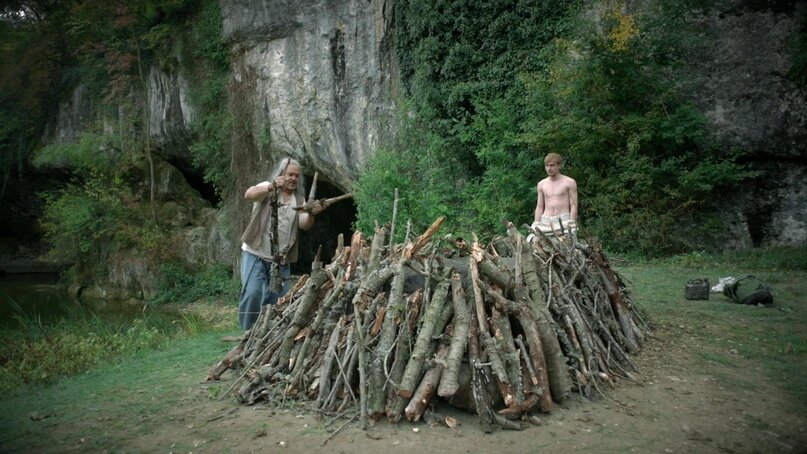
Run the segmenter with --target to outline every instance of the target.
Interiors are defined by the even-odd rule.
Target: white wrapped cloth
[[[548,236],[553,236],[565,234],[569,234],[576,235],[577,225],[576,221],[572,220],[569,212],[558,216],[542,216],[540,221],[535,222],[531,225],[531,229],[535,231],[539,231]],[[527,237],[527,241],[531,241],[535,238],[535,234],[531,234]]]

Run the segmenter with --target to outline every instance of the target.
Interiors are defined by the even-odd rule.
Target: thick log
[[[453,395],[457,390],[459,386],[458,381],[458,373],[465,353],[468,340],[469,330],[469,326],[468,311],[466,305],[466,297],[461,282],[460,274],[454,273],[451,280],[452,296],[452,301],[454,310],[453,329],[449,350],[446,357],[446,367],[441,379],[438,390],[438,396],[445,397]]]
[[[418,386],[405,410],[406,418],[412,422],[418,421],[428,406],[435,393],[444,368],[443,363],[448,353],[448,346],[445,344],[441,344],[436,353],[434,364],[426,373]]]
[[[232,349],[226,356],[209,371],[206,381],[218,381],[223,373],[243,360],[244,347],[246,343],[246,337],[244,337],[237,346]]]
[[[363,240],[363,234],[359,231],[355,231],[351,239],[351,243],[349,252],[345,266],[347,271],[345,277],[346,281],[351,281],[356,271],[358,264],[359,257],[361,253]]]
[[[331,388],[331,371],[336,353],[336,349],[345,319],[343,315],[335,326],[331,333],[319,372],[319,389],[317,401],[315,406],[320,407],[325,404],[324,399],[329,395]]]
[[[435,327],[444,305],[450,284],[447,280],[438,285],[426,311],[423,316],[422,323],[415,342],[410,359],[405,369],[404,375],[398,388],[398,395],[406,399],[410,399],[414,390],[422,375],[422,369],[424,361],[431,351]]]
[[[312,273],[306,284],[306,288],[294,317],[291,325],[286,331],[278,354],[276,354],[272,364],[276,368],[272,374],[288,368],[290,355],[296,339],[301,330],[307,325],[311,317],[313,309],[317,302],[321,286],[325,283],[328,277],[323,268],[321,261],[315,261],[312,265]]]
[[[498,286],[508,291],[514,286],[514,273],[510,270],[503,267],[497,264],[492,256],[486,252],[478,242],[473,242],[471,249],[471,255],[476,263],[480,272],[486,276]]]
[[[509,317],[495,306],[491,308],[491,321],[495,340],[500,349],[507,375],[512,388],[515,403],[524,400],[523,385],[521,378],[520,359],[518,351],[516,350]]]
[[[430,240],[445,220],[445,216],[441,216],[432,223],[429,228],[412,243],[408,245],[404,248],[403,255],[408,259],[410,259],[416,255]]]
[[[571,392],[571,387],[566,360],[563,354],[550,311],[544,303],[545,297],[539,278],[539,266],[532,255],[531,248],[523,248],[521,262],[523,279],[528,291],[530,308],[537,323],[537,327],[546,360],[551,394],[554,401],[561,403],[567,399]],[[511,238],[521,238],[522,236],[515,228],[511,222],[508,226],[508,232]],[[524,288],[519,287],[514,290],[516,298],[526,302],[522,293]]]
[[[386,413],[386,402],[387,394],[385,387],[387,380],[386,366],[392,350],[395,345],[398,321],[404,309],[403,298],[403,287],[405,278],[404,267],[406,259],[402,256],[395,265],[389,298],[384,313],[384,317],[378,342],[370,356],[368,390],[368,410],[370,418],[377,420]]]
[[[481,286],[484,285],[481,281],[476,259],[470,255],[469,262],[470,276],[473,292],[475,310],[477,322],[479,329],[478,331],[480,346],[484,347],[484,351],[487,356],[492,370],[495,375],[503,400],[508,407],[515,403],[515,399],[509,379],[500,354],[490,334],[490,330],[486,318],[484,299],[482,293]],[[473,250],[478,250],[478,243],[474,242]]]
[[[530,308],[525,303],[518,301],[512,301],[508,300],[497,291],[489,288],[487,293],[495,302],[496,306],[505,311],[514,315],[518,320],[524,332],[525,337],[529,346],[530,358],[538,383],[535,385],[541,389],[539,404],[541,411],[548,412],[552,410],[552,404],[551,395],[549,391],[549,381],[546,369],[546,364],[540,339],[537,329],[537,324],[533,316]]]
[[[359,376],[360,412],[363,430],[369,427],[367,399],[367,377],[366,366],[367,362],[366,357],[366,345],[364,335],[366,327],[360,305],[360,301],[355,298],[353,302],[354,318],[354,328],[353,332],[356,340],[356,347],[358,351],[358,364]]]
[[[378,267],[383,255],[385,245],[386,233],[387,231],[385,227],[376,228],[371,245],[370,255],[368,259],[367,272],[372,272]]]
[[[411,342],[412,334],[418,322],[423,295],[422,289],[418,289],[407,300],[406,316],[400,328],[398,339],[396,343],[396,350],[395,359],[390,374],[389,379],[391,386],[388,392],[386,412],[389,421],[394,422],[399,421],[403,413],[407,400],[398,395],[397,388],[404,374],[406,366],[411,356]]]
[[[340,296],[344,287],[344,276],[345,272],[344,268],[340,268],[337,276],[335,280],[335,285],[328,293],[319,307],[315,317],[308,330],[299,354],[299,357],[303,359],[307,357],[310,346],[316,336],[320,334],[320,330],[327,315],[334,303]],[[288,386],[289,390],[296,388],[300,382],[304,372],[307,368],[305,362],[298,359],[296,367],[292,372],[292,377]]]
[[[487,433],[493,432],[493,412],[490,405],[490,398],[487,392],[482,374],[482,368],[481,364],[483,361],[479,345],[479,335],[478,337],[479,325],[476,323],[469,323],[469,340],[468,344],[469,362],[471,373],[471,379],[472,393],[476,412],[479,417],[482,430]],[[469,310],[471,317],[477,317],[475,305],[469,305]]]

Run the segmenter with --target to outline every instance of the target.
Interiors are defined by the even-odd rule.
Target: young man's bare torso
[[[537,203],[534,218],[534,222],[541,222],[544,217],[554,218],[568,216],[569,220],[577,221],[578,215],[578,202],[577,185],[574,179],[560,173],[562,165],[559,156],[550,154],[545,162],[545,166],[548,176],[539,182],[537,186]]]

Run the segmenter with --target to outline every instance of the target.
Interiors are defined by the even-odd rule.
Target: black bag
[[[752,275],[748,275],[732,283],[725,286],[723,290],[724,295],[728,297],[737,304],[762,305],[768,306],[773,304],[773,295],[771,287],[768,284]]]
[[[692,279],[688,280],[685,289],[685,298],[688,300],[709,300],[709,292],[710,288],[708,279],[704,278],[702,279]]]

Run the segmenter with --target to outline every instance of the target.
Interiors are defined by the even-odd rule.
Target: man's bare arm
[[[540,222],[542,216],[545,208],[545,202],[544,197],[541,186],[540,181],[537,186],[537,203],[534,216],[534,222]]]
[[[312,227],[314,223],[315,217],[304,211],[299,211],[299,226],[302,230],[307,231]]]
[[[570,212],[571,220],[578,221],[578,192],[577,185],[575,180],[571,179],[569,187],[569,194]]]
[[[273,191],[272,185],[269,181],[264,181],[248,188],[244,194],[244,198],[251,201],[256,201],[261,199]]]

